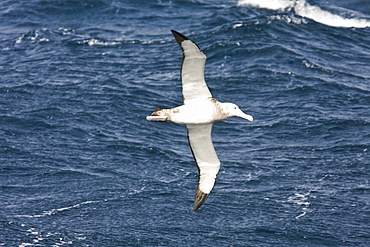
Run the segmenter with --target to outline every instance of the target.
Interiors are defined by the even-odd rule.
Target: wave
[[[325,25],[336,27],[346,27],[363,28],[370,27],[370,21],[366,19],[356,18],[347,18],[337,14],[332,13],[328,11],[321,9],[320,7],[311,5],[304,0],[238,0],[238,6],[249,6],[273,10],[284,11],[292,11],[296,14],[303,17],[308,18]]]

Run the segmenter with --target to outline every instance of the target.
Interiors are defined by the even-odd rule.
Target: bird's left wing
[[[188,133],[189,144],[198,167],[199,173],[199,179],[196,191],[194,203],[194,211],[196,211],[204,202],[207,198],[215,183],[215,180],[219,170],[220,166],[220,162],[215,151],[211,138],[212,124],[205,124],[203,125],[187,125]]]
[[[181,48],[183,52],[183,59],[181,69],[181,77],[183,92],[184,104],[190,100],[202,98],[204,99],[208,98],[212,96],[206,84],[204,77],[204,71],[206,56],[199,48],[196,43],[195,43],[177,31],[171,30],[177,42]]]

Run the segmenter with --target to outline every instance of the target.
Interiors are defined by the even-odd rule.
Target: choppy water
[[[0,5],[0,158],[1,246],[367,246],[370,241],[370,156],[370,65],[370,3],[366,1],[291,1],[285,0],[257,1],[118,1],[108,0],[74,1],[40,0],[22,1],[4,0]],[[199,212],[192,212],[193,197],[197,181],[197,169],[187,143],[185,127],[177,124],[146,122],[145,117],[158,107],[174,107],[182,103],[179,75],[181,52],[169,30],[175,29],[197,42],[207,56],[206,79],[213,95],[221,102],[231,101],[256,119],[251,123],[234,118],[213,125],[213,140],[222,164],[215,188]]]

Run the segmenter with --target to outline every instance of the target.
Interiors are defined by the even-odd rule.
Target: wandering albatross
[[[146,119],[150,121],[171,121],[177,123],[186,125],[188,132],[188,138],[192,153],[197,164],[199,173],[199,179],[195,195],[194,206],[193,210],[196,211],[205,201],[214,186],[216,177],[220,167],[220,162],[214,149],[211,137],[212,123],[234,116],[240,117],[253,122],[253,117],[242,112],[237,105],[230,103],[222,103],[213,98],[206,84],[204,77],[204,69],[206,58],[204,54],[195,43],[177,31],[171,30],[172,33],[183,52],[183,59],[181,69],[181,74],[182,90],[184,101],[184,105],[170,109],[157,109],[149,116]]]

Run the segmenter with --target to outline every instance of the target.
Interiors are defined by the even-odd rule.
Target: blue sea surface
[[[205,1],[201,0],[155,1],[131,0],[31,0],[27,1],[3,0],[0,7],[0,246],[297,246],[370,246],[370,2],[362,0],[273,0]],[[203,206],[196,212],[192,211],[195,190],[198,180],[198,171],[187,142],[186,126],[170,123],[147,122],[146,117],[156,108],[171,108],[182,104],[180,73],[182,54],[169,29],[177,30],[195,41],[207,56],[205,77],[213,96],[219,101],[236,103],[245,112],[256,119],[252,122],[234,117],[214,124],[212,136],[221,164],[216,184]]]

